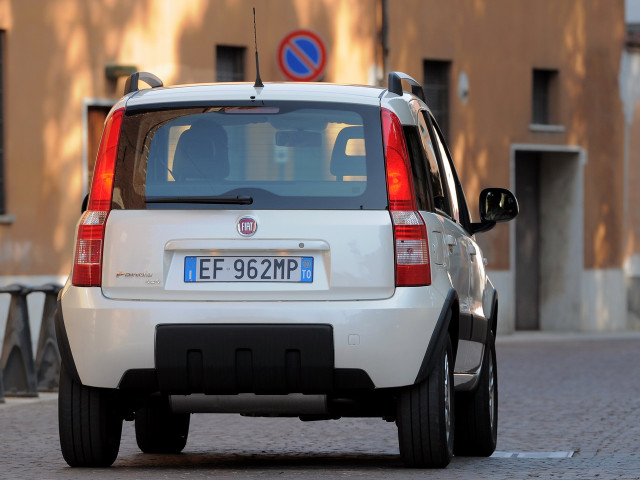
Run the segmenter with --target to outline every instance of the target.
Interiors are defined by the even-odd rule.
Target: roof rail
[[[394,72],[389,73],[389,77],[388,84],[389,82],[388,91],[389,91],[398,95],[402,96],[404,91],[402,85],[402,79],[411,85],[411,93],[419,98],[426,103],[426,101],[422,85],[410,76],[402,72]]]
[[[158,77],[153,74],[149,72],[136,72],[132,74],[126,81],[124,89],[124,95],[129,93],[138,91],[139,89],[138,85],[139,81],[143,81],[153,88],[159,87],[163,87],[163,82]]]

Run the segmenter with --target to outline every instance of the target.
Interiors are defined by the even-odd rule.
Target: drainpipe
[[[623,266],[627,287],[625,291],[624,309],[627,317],[625,327],[629,327],[633,309],[635,293],[629,286],[638,273],[636,269],[633,251],[629,252],[628,236],[630,229],[630,221],[629,216],[631,208],[629,200],[630,188],[629,182],[630,164],[630,131],[634,121],[635,107],[640,98],[640,54],[627,46],[623,50],[619,78],[619,86],[621,98],[623,104],[624,122],[623,177],[623,239],[622,246],[624,250]]]
[[[636,102],[640,100],[640,89],[637,82],[640,77],[640,56],[631,51],[623,49],[619,77],[619,85],[621,98],[623,105],[624,124],[623,167],[623,246],[626,255],[628,246],[629,214],[630,209],[629,204],[629,187],[630,153],[629,149],[630,135],[630,129],[633,124]]]
[[[375,20],[377,32],[374,44],[374,49],[373,74],[370,78],[370,81],[375,83],[378,87],[385,87],[388,81],[387,76],[389,71],[388,64],[388,56],[389,52],[388,39],[388,0],[379,0],[376,4],[376,13]]]
[[[389,28],[388,15],[388,0],[381,0],[382,21],[381,30],[382,63],[382,78],[383,86],[386,81],[387,76],[389,71],[388,59],[389,55],[388,32]]]

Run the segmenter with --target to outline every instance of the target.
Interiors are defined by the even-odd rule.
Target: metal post
[[[60,354],[56,338],[54,320],[57,303],[57,296],[62,287],[55,284],[47,284],[40,287],[33,288],[32,292],[41,292],[45,293],[45,298],[38,342],[36,353],[35,368],[37,380],[38,391],[57,391],[58,389],[61,360]]]
[[[32,290],[28,287],[23,285],[16,284],[0,289],[0,293],[11,293],[11,299],[0,360],[0,367],[3,371],[5,396],[37,397],[38,395],[28,314],[26,297]]]

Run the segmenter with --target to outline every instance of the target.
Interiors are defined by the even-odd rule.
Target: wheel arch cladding
[[[495,340],[497,332],[498,312],[498,292],[494,288],[492,302],[491,301],[492,308],[489,318],[490,318],[490,331],[493,335]]]
[[[435,366],[438,356],[437,354],[447,345],[447,336],[451,339],[454,363],[457,353],[459,333],[459,300],[458,295],[455,289],[450,289],[448,293],[430,340],[421,365],[414,383],[418,384],[427,378]]]
[[[81,381],[76,367],[65,327],[61,301],[62,290],[58,295],[57,306],[54,318],[54,323],[57,341],[62,363],[63,363],[72,379],[78,383],[81,383]]]

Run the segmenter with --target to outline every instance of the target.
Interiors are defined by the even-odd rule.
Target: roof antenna
[[[255,13],[255,7],[253,8],[254,26],[254,35],[255,49],[256,71],[256,79],[254,85],[255,88],[260,88],[265,87],[260,77],[259,66],[258,54],[257,43],[256,22]]]

